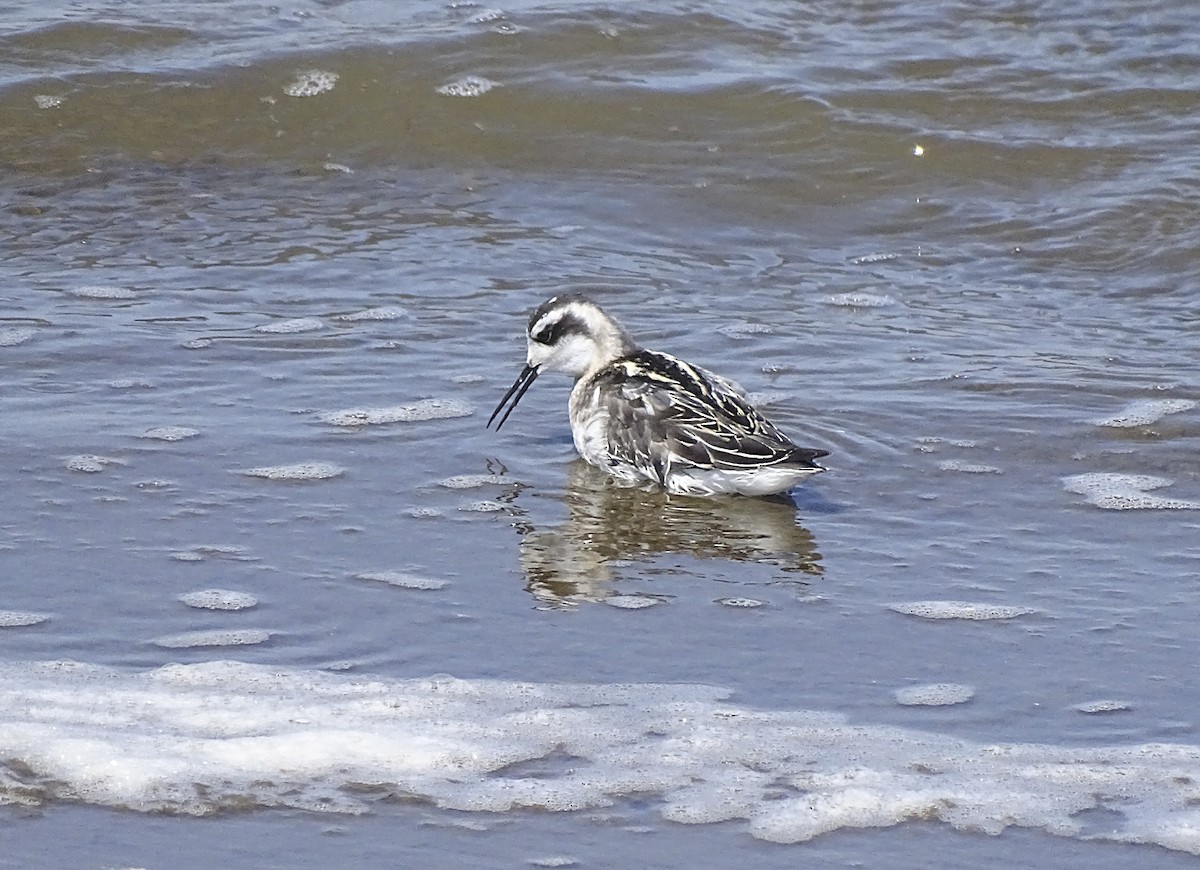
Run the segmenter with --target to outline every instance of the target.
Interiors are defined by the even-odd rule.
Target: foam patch
[[[1005,605],[954,601],[930,600],[922,601],[894,603],[887,605],[888,609],[907,615],[915,616],[927,619],[1004,620],[1039,612],[1034,608],[1011,605]]]
[[[1173,480],[1147,475],[1135,475],[1115,473],[1089,473],[1062,478],[1064,490],[1084,496],[1087,502],[1097,507],[1108,510],[1153,509],[1200,509],[1200,502],[1188,500],[1166,498],[1149,492],[1172,485]]]
[[[340,77],[337,73],[314,69],[298,73],[296,78],[282,89],[287,96],[302,98],[322,94],[332,90]]]
[[[636,799],[672,821],[694,824],[735,822],[760,840],[797,843],[831,831],[937,821],[965,831],[999,834],[1012,825],[1072,838],[1153,845],[1200,855],[1200,746],[1162,743],[1098,746],[977,742],[928,731],[852,723],[826,712],[754,710],[728,703],[724,690],[702,686],[638,684],[573,685],[436,678],[398,680],[225,661],[132,672],[68,662],[0,663],[0,804],[40,805],[63,801],[121,810],[201,815],[279,807],[362,814],[377,801],[416,800],[459,812],[562,811],[593,810]],[[1105,826],[1090,825],[1085,817],[1096,809],[1105,812]]]
[[[444,580],[422,576],[406,572],[394,571],[384,571],[380,572],[366,572],[355,575],[358,579],[379,582],[396,587],[417,590],[438,590],[444,588],[448,583]]]
[[[252,629],[242,629],[240,630],[206,630],[186,632],[159,637],[151,641],[157,646],[174,649],[254,645],[264,643],[270,639],[272,633],[266,630]]]
[[[318,331],[324,328],[324,323],[317,318],[302,317],[282,320],[256,326],[255,330],[261,333],[274,334],[294,334]]]
[[[258,599],[251,594],[231,590],[215,589],[205,589],[183,594],[179,597],[180,601],[191,608],[226,611],[235,611],[255,607],[258,603]]]
[[[907,687],[897,690],[894,694],[895,699],[898,704],[908,706],[943,706],[959,704],[971,700],[975,694],[974,689],[966,685],[944,683]]]
[[[345,468],[332,463],[318,462],[305,462],[296,464],[260,467],[241,470],[239,473],[248,476],[276,480],[288,480],[299,481],[322,480],[337,477],[345,473]]]
[[[318,416],[321,421],[331,425],[347,427],[353,427],[388,424],[400,422],[414,422],[470,416],[474,411],[470,405],[460,400],[432,398],[421,400],[413,404],[378,408],[358,408],[324,413]]]
[[[1118,428],[1125,428],[1149,425],[1168,415],[1190,410],[1198,406],[1196,401],[1185,399],[1151,399],[1134,401],[1115,415],[1090,421],[1093,425]]]
[[[436,88],[437,94],[456,97],[476,97],[487,93],[500,85],[496,81],[480,76],[470,75]]]
[[[0,329],[0,347],[10,347],[25,343],[34,337],[37,331],[31,328],[20,327],[12,328]]]
[[[140,437],[144,439],[157,440],[172,442],[189,439],[199,435],[199,431],[190,427],[178,426],[164,426],[152,428],[143,433]]]
[[[0,610],[0,628],[21,627],[36,625],[43,623],[49,620],[49,616],[45,614],[21,611]]]

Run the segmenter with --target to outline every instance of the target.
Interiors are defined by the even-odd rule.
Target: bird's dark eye
[[[531,340],[544,345],[554,345],[561,341],[565,336],[573,334],[586,334],[586,326],[582,319],[573,314],[566,314],[544,326],[537,331],[530,334]]]

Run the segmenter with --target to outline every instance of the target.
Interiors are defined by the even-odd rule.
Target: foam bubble
[[[966,685],[946,683],[939,683],[901,688],[895,691],[894,696],[897,703],[901,705],[912,706],[942,706],[959,704],[971,700],[975,694],[974,689]]]
[[[826,300],[828,304],[839,307],[866,308],[886,307],[895,304],[895,300],[891,296],[866,292],[847,292],[829,296]]]
[[[272,632],[258,629],[243,629],[239,630],[205,630],[185,632],[158,637],[152,641],[156,646],[173,649],[254,645],[264,643],[270,639]]]
[[[380,582],[397,587],[416,590],[438,590],[444,588],[448,583],[444,580],[421,576],[405,572],[395,571],[384,571],[380,572],[365,572],[354,575],[359,579]]]
[[[1128,711],[1133,709],[1132,705],[1128,702],[1119,700],[1106,699],[1080,703],[1073,707],[1076,711],[1087,714],[1097,714]]]
[[[392,306],[385,306],[366,309],[341,315],[337,319],[348,322],[373,321],[390,321],[408,318],[408,312],[403,308]]]
[[[157,388],[155,383],[143,378],[119,378],[108,382],[108,386],[113,389],[124,390],[130,390],[137,389],[148,390]]]
[[[172,558],[181,561],[201,561],[209,556],[234,561],[256,561],[257,557],[253,556],[243,547],[228,545],[215,546],[209,545],[194,546],[186,551],[171,553]]]
[[[1099,508],[1112,510],[1147,509],[1200,509],[1200,502],[1166,498],[1148,493],[1148,491],[1165,487],[1174,483],[1170,479],[1151,476],[1114,473],[1086,473],[1062,478],[1063,486],[1067,491],[1084,496],[1087,502]]]
[[[110,285],[86,285],[69,290],[73,295],[83,298],[109,300],[127,300],[136,298],[134,291],[125,287]]]
[[[1112,417],[1094,419],[1088,422],[1098,426],[1124,428],[1148,425],[1158,421],[1165,416],[1193,409],[1198,405],[1196,401],[1185,399],[1148,399],[1134,401]]]
[[[325,93],[333,89],[339,78],[337,73],[315,69],[299,72],[294,80],[283,88],[284,94],[294,97],[308,97]]]
[[[752,609],[766,606],[766,602],[757,599],[742,597],[728,597],[716,599],[716,603],[720,604],[727,607]]]
[[[491,513],[506,511],[509,507],[504,503],[492,500],[480,500],[458,507],[460,511],[468,512]]]
[[[43,623],[49,620],[49,615],[31,612],[0,610],[0,628],[32,626]]]
[[[497,82],[481,76],[469,75],[436,88],[438,94],[457,97],[473,97],[480,96],[501,85]]]
[[[645,609],[662,603],[661,599],[652,596],[628,594],[620,594],[604,597],[603,604],[620,609]]]
[[[940,600],[892,603],[887,605],[888,609],[904,614],[929,619],[1000,620],[1010,619],[1039,612],[1036,608],[1020,606]]]
[[[183,594],[178,599],[187,606],[199,609],[230,611],[242,610],[255,607],[258,603],[258,599],[249,593],[220,589],[205,589]]]
[[[970,463],[962,460],[944,460],[937,465],[940,470],[974,474],[997,474],[1002,473],[1000,469],[989,465]]]
[[[301,317],[272,322],[256,326],[255,330],[261,333],[274,334],[294,334],[311,332],[320,330],[324,328],[324,323],[317,318]]]
[[[756,336],[774,332],[773,328],[767,324],[741,322],[720,327],[716,330],[721,334],[736,340],[750,339]]]
[[[15,328],[0,329],[0,347],[12,347],[23,343],[29,340],[36,334],[36,330],[29,328],[19,327]]]
[[[332,425],[350,427],[455,418],[468,416],[474,413],[474,409],[468,404],[459,400],[434,398],[419,401],[413,404],[378,408],[358,408],[324,413],[318,416],[321,421]]]
[[[513,479],[502,475],[488,474],[472,474],[449,477],[439,481],[438,485],[445,488],[458,490],[476,488],[496,484],[509,484],[516,483]]]
[[[337,477],[345,473],[344,467],[331,463],[313,461],[294,464],[253,468],[241,470],[237,473],[249,476],[275,480],[293,480],[297,481],[322,480]]]
[[[735,823],[759,839],[782,843],[802,842],[831,831],[938,821],[959,830],[997,834],[1014,825],[1074,839],[1155,845],[1200,855],[1200,814],[1194,803],[1200,774],[1200,746],[1187,744],[1093,745],[976,742],[937,732],[848,723],[841,715],[819,711],[763,711],[732,705],[725,690],[702,686],[638,684],[571,685],[436,677],[402,680],[220,661],[135,672],[66,662],[27,663],[0,661],[0,759],[20,777],[0,776],[0,802],[39,805],[63,802],[142,812],[207,815],[235,809],[282,808],[351,813],[368,812],[373,802],[415,799],[444,810],[478,812],[597,810],[636,796],[665,819],[689,823]],[[1089,825],[1081,813],[1103,810],[1105,825]]]
[[[61,96],[38,94],[33,97],[36,107],[43,110],[59,108],[63,105],[65,98]]]
[[[171,442],[183,440],[199,435],[199,431],[190,427],[176,426],[164,426],[152,428],[143,433],[140,437],[144,439],[167,441]]]
[[[81,454],[67,458],[66,466],[69,470],[88,473],[97,473],[101,472],[110,465],[124,465],[123,460],[91,454]]]

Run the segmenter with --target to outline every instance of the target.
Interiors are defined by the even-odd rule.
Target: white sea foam
[[[124,465],[123,460],[91,454],[81,454],[69,457],[66,462],[66,466],[69,470],[88,473],[97,473],[101,472],[110,465]]]
[[[754,609],[766,606],[766,602],[758,599],[743,597],[728,597],[716,599],[716,603],[733,608]]]
[[[828,296],[825,302],[838,307],[863,308],[873,308],[890,306],[896,303],[890,295],[865,292],[847,292]]]
[[[140,437],[145,439],[166,441],[171,442],[183,440],[199,435],[199,431],[190,427],[178,426],[164,426],[150,429],[143,433]]]
[[[750,339],[760,335],[773,333],[774,329],[768,324],[744,322],[739,322],[720,327],[716,330],[721,334],[736,340]]]
[[[417,590],[438,590],[443,588],[447,585],[447,581],[406,572],[396,571],[381,571],[379,572],[365,572],[354,575],[359,579],[384,583],[396,587]]]
[[[65,98],[57,95],[52,95],[38,94],[33,97],[36,106],[40,109],[53,109],[61,107],[63,105]]]
[[[488,474],[470,474],[455,476],[443,479],[438,482],[439,486],[450,489],[465,489],[476,488],[496,484],[502,485],[515,483],[514,479],[502,475]]]
[[[909,706],[943,706],[963,703],[972,699],[976,693],[972,687],[959,684],[940,683],[900,688],[894,692],[894,697],[898,704]]]
[[[296,78],[283,88],[284,94],[294,97],[308,97],[325,93],[333,89],[339,78],[337,73],[314,69],[298,73]]]
[[[462,505],[457,510],[466,512],[493,513],[505,511],[509,508],[505,503],[492,500],[481,500]]]
[[[644,609],[663,603],[661,599],[653,596],[626,594],[618,594],[604,598],[603,603],[614,608],[631,610]]]
[[[1154,743],[1088,747],[971,741],[933,732],[849,723],[839,715],[821,712],[753,710],[727,703],[725,691],[703,686],[630,684],[568,685],[434,678],[400,680],[225,661],[133,672],[72,663],[0,663],[0,803],[38,805],[57,801],[134,811],[191,814],[282,807],[349,813],[369,812],[374,801],[416,800],[456,811],[593,810],[638,797],[670,820],[691,823],[737,822],[756,837],[782,843],[807,840],[829,831],[937,821],[968,831],[998,834],[1009,826],[1039,829],[1058,836],[1160,846],[1200,855],[1199,745]],[[1104,810],[1104,827],[1089,825],[1086,815]]]
[[[482,76],[469,75],[436,88],[438,94],[457,97],[473,97],[480,96],[499,86],[497,82]]]
[[[255,327],[257,332],[271,334],[293,334],[317,331],[324,328],[324,323],[316,318],[302,317],[269,322]]]
[[[36,625],[48,621],[50,617],[45,614],[21,611],[0,610],[0,628],[21,627]]]
[[[413,404],[378,408],[356,408],[324,413],[319,416],[320,421],[333,425],[348,427],[387,424],[399,422],[413,422],[463,417],[473,414],[474,410],[470,405],[459,400],[433,398],[421,400]]]
[[[409,314],[404,308],[392,306],[370,308],[338,316],[338,320],[349,322],[372,321],[391,321],[406,318]]]
[[[136,294],[130,288],[112,285],[86,285],[74,288],[70,291],[73,295],[83,298],[111,300],[127,300],[135,298]]]
[[[1148,399],[1134,401],[1115,415],[1110,417],[1091,420],[1094,425],[1108,427],[1125,428],[1149,425],[1168,415],[1190,410],[1197,406],[1197,402],[1189,399]]]
[[[252,468],[238,471],[244,475],[274,480],[294,480],[301,481],[330,479],[344,474],[345,470],[342,466],[331,463],[314,461],[294,464]]]
[[[1103,509],[1114,510],[1145,509],[1200,509],[1200,501],[1173,499],[1152,494],[1148,491],[1169,486],[1174,482],[1170,479],[1151,476],[1114,473],[1087,473],[1062,478],[1063,486],[1067,491],[1081,495],[1091,504]]]
[[[1034,608],[1021,606],[939,600],[904,602],[888,604],[888,608],[896,612],[928,619],[1001,620],[1013,618],[1039,612]]]
[[[983,464],[971,463],[965,461],[952,459],[940,462],[938,466],[940,470],[974,474],[997,474],[1002,473],[998,467]]]
[[[1101,699],[1075,705],[1073,709],[1079,712],[1089,714],[1097,714],[1119,712],[1123,712],[1131,710],[1132,706],[1129,702],[1113,699]]]
[[[175,649],[205,647],[215,647],[255,645],[268,641],[272,633],[266,630],[255,629],[225,630],[218,629],[184,632],[160,637],[153,640],[154,644],[161,647]]]
[[[228,611],[242,610],[254,607],[258,604],[258,599],[249,593],[220,589],[205,589],[183,594],[179,597],[180,601],[190,607],[201,609]]]
[[[35,329],[23,327],[0,329],[0,347],[12,347],[23,343],[31,339],[36,333]]]

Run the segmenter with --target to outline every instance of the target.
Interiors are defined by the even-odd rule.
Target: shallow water
[[[1096,3],[922,8],[906,4],[699,7],[355,4],[63,4],[6,10],[0,64],[5,242],[0,261],[0,569],[2,688],[40,709],[70,682],[31,676],[17,663],[71,660],[114,669],[112,681],[168,679],[171,665],[233,660],[316,683],[453,677],[535,685],[682,684],[713,687],[739,711],[812,711],[859,727],[857,749],[872,780],[849,810],[820,803],[852,781],[787,786],[822,806],[830,834],[788,848],[754,845],[761,862],[927,860],[961,863],[1133,861],[1167,867],[1200,850],[1187,782],[1157,802],[1105,788],[1073,827],[1020,789],[992,820],[1054,832],[950,833],[951,813],[906,804],[894,778],[918,743],[947,764],[954,746],[1015,746],[1055,765],[1085,749],[1103,766],[1156,743],[1197,753],[1193,643],[1200,493],[1195,196],[1200,13],[1187,3],[1137,4],[1117,19]],[[179,837],[237,843],[353,842],[374,855],[451,861],[478,843],[510,863],[568,854],[590,864],[610,853],[709,860],[745,846],[781,798],[769,787],[734,821],[684,828],[660,808],[680,798],[669,784],[630,794],[616,774],[596,773],[615,810],[475,812],[460,816],[433,786],[402,787],[384,763],[360,775],[430,807],[370,801],[370,817],[316,816],[244,788],[200,807],[250,812],[203,822],[123,814],[153,793],[192,795],[205,777],[75,711],[59,721],[136,774],[118,799],[87,797],[88,762],[14,710],[0,722],[0,801],[40,805],[2,818],[6,839],[80,865],[86,839],[54,833],[78,822],[102,842]],[[567,381],[544,377],[498,435],[482,424],[520,367],[526,312],[562,289],[588,290],[644,341],[737,379],[799,443],[830,449],[829,471],[782,502],[684,499],[613,487],[575,459],[565,418]],[[335,758],[339,733],[315,728],[301,739],[273,720],[265,717],[246,756],[223,756],[217,778],[280,777],[304,745]],[[547,807],[570,789],[554,753],[502,732],[498,744],[473,750],[494,765],[546,757]],[[698,773],[784,763],[789,751],[747,763],[731,739],[713,737]],[[207,724],[163,695],[158,725],[205,746]],[[213,589],[252,596],[257,604],[234,610],[190,605],[180,598]],[[354,796],[355,781],[323,767],[305,773],[306,788]],[[633,728],[628,752],[653,759],[653,740]],[[253,693],[231,676],[225,690],[254,708]],[[107,861],[151,861],[114,846]],[[966,798],[934,788],[933,806]]]

